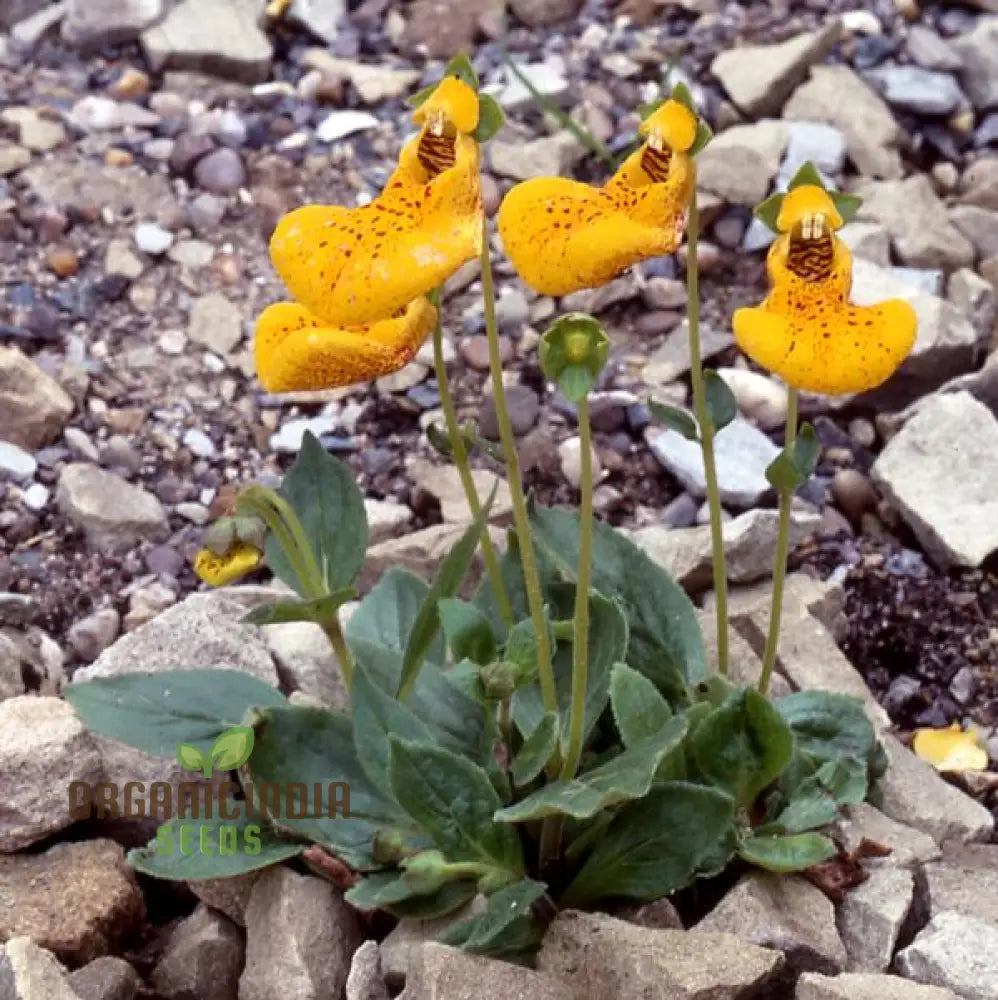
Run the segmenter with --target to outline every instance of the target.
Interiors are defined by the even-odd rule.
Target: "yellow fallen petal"
[[[988,765],[988,753],[980,744],[975,732],[963,731],[959,723],[954,722],[950,727],[943,729],[920,729],[916,731],[913,741],[913,749],[918,756],[941,771],[953,772],[973,770],[985,770]]]
[[[199,578],[211,586],[223,586],[231,583],[255,569],[262,562],[262,553],[256,547],[237,541],[226,555],[219,555],[207,548],[203,548],[198,552],[194,562],[194,569]]]
[[[477,93],[466,83],[456,77],[445,77],[431,94],[414,112],[413,118],[416,123],[432,122],[436,119],[441,119],[451,123],[460,133],[472,133],[477,126],[479,119],[479,99]]]
[[[539,293],[559,296],[584,288],[603,285],[641,260],[674,252],[682,239],[686,206],[692,185],[692,174],[679,159],[665,180],[655,183],[640,166],[640,149],[605,187],[598,188],[563,178],[538,178],[516,185],[505,197],[497,217],[504,250],[523,280]]]
[[[676,100],[668,99],[640,125],[639,134],[643,136],[658,136],[673,150],[679,152],[686,152],[694,143],[698,128],[697,118],[686,107]]]
[[[880,385],[894,373],[911,350],[915,340],[917,320],[911,305],[901,300],[889,300],[874,306],[829,305],[816,315],[777,312],[768,307],[768,302],[761,307],[737,309],[733,317],[733,328],[736,341],[745,354],[758,364],[780,376],[790,387],[830,395],[842,395],[870,390]]]
[[[460,134],[454,140],[454,164],[432,177],[419,156],[420,136],[408,143],[383,193],[369,205],[358,208],[312,205],[297,209],[280,219],[269,244],[272,261],[294,298],[329,327],[359,327],[395,315],[415,299],[440,285],[465,263],[481,253],[482,217],[478,170],[479,158],[477,143]]]
[[[357,384],[397,371],[411,360],[436,324],[436,310],[425,298],[418,298],[409,305],[402,316],[351,329],[329,327],[298,303],[277,303],[265,309],[257,321],[254,348],[258,379],[269,392],[307,391]]]
[[[824,216],[833,229],[842,228],[843,220],[828,192],[818,185],[802,185],[788,192],[783,199],[777,218],[777,227],[780,232],[788,232],[798,222],[807,216],[819,214]]]

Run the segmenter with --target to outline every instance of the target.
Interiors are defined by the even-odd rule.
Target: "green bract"
[[[828,189],[815,165],[809,161],[801,166],[787,185],[788,192],[802,185],[814,185],[826,190],[844,222],[849,222],[854,218],[862,202],[860,197]],[[773,195],[755,207],[754,213],[772,232],[777,232],[776,223],[786,192],[782,192]]]

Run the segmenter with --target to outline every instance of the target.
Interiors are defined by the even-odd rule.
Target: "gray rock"
[[[138,168],[127,168],[99,165],[92,162],[70,163],[64,156],[43,160],[24,172],[21,177],[38,200],[53,208],[86,211],[96,206],[107,209],[117,215],[134,210],[139,205],[144,214],[151,216],[173,200],[168,180],[161,174],[147,172]]]
[[[319,48],[306,50],[302,60],[306,67],[316,69],[332,77],[347,79],[357,92],[363,104],[372,105],[406,94],[422,77],[419,71],[406,68],[397,68],[386,65],[358,62],[333,56],[329,51]]]
[[[237,1000],[237,982],[243,966],[244,944],[242,932],[225,917],[202,904],[188,917],[175,926],[170,935],[163,953],[152,973],[151,981],[157,992],[166,1000],[187,1000],[190,996],[202,1000]]]
[[[63,468],[59,478],[56,497],[59,507],[74,525],[84,531],[89,547],[107,551],[123,551],[143,540],[162,541],[169,531],[165,510],[154,495],[114,474],[87,463],[70,463]]]
[[[452,464],[440,465],[415,456],[406,462],[406,471],[411,480],[438,500],[441,510],[441,516],[445,524],[466,525],[470,518],[469,507],[458,470]],[[504,479],[486,470],[472,470],[472,480],[480,500],[484,502],[497,482],[496,494],[491,511],[490,520],[510,524],[512,504],[508,485]]]
[[[847,143],[845,134],[839,129],[829,124],[803,121],[783,121],[789,137],[785,154],[776,179],[776,188],[785,189],[789,181],[804,163],[810,161],[817,167],[820,173],[832,180],[843,168],[845,163]]]
[[[340,997],[345,989],[352,955],[362,940],[355,912],[344,902],[340,893],[324,880],[299,874],[283,866],[268,869],[254,882],[246,912],[246,965],[239,979],[239,1000],[272,1000],[276,996],[320,999]]]
[[[0,346],[0,431],[4,440],[25,449],[34,450],[52,442],[60,435],[75,407],[73,401],[61,386],[18,349]]]
[[[51,953],[39,947],[28,936],[16,936],[0,946],[0,985],[4,987],[3,1000],[86,1000],[71,987],[65,970]]]
[[[475,955],[437,943],[426,943],[419,949],[409,982],[398,1000],[479,1000],[583,1000],[568,987],[551,976],[506,962]]]
[[[974,205],[958,204],[949,208],[949,217],[952,223],[974,247],[978,257],[982,259],[998,254],[998,211],[988,210]]]
[[[902,263],[915,267],[952,269],[973,264],[974,248],[949,219],[945,206],[936,194],[928,177],[920,173],[907,179],[863,183],[856,192],[864,199],[857,216],[861,220],[878,222],[888,230],[894,247]]]
[[[581,5],[581,0],[511,0],[510,6],[520,21],[528,27],[533,28],[542,27],[572,18],[577,14]]]
[[[165,19],[141,33],[141,44],[150,67],[157,72],[166,69],[192,70],[221,76],[247,83],[263,82],[268,77],[273,51],[269,40],[258,24],[259,8],[252,0],[185,0],[170,11]]]
[[[781,382],[763,374],[746,369],[731,367],[723,367],[716,370],[734,394],[739,411],[763,430],[770,431],[785,425],[787,407],[787,389]]]
[[[72,625],[67,633],[67,641],[76,653],[86,662],[92,662],[116,639],[120,628],[120,616],[112,606],[94,612]]]
[[[25,693],[26,689],[22,669],[22,662],[18,647],[13,641],[0,631],[0,702]]]
[[[367,940],[357,950],[352,957],[350,970],[346,983],[346,1000],[390,1000],[389,994],[382,971],[378,944],[372,940]]]
[[[556,65],[552,62],[516,63],[519,74],[529,80],[532,88],[548,100],[560,105],[566,104],[571,99],[571,88],[566,78],[563,65]],[[486,87],[486,92],[492,93],[506,112],[515,112],[534,106],[535,98],[531,92],[512,71],[506,68],[506,86],[498,91]]]
[[[518,384],[506,388],[506,400],[513,433],[518,436],[525,435],[536,424],[540,410],[540,402],[536,392],[529,386]],[[490,392],[484,399],[479,419],[479,429],[484,438],[495,441],[499,440],[498,420],[495,408],[495,398]]]
[[[834,20],[821,30],[800,35],[775,45],[742,45],[720,53],[711,63],[711,71],[737,106],[748,115],[755,117],[777,113],[792,91],[802,81],[810,65],[822,60],[839,39],[841,32],[841,22]]]
[[[293,0],[286,16],[288,20],[304,28],[313,35],[327,43],[334,43],[339,36],[346,13],[346,0]]]
[[[709,525],[674,529],[653,525],[629,532],[630,539],[690,593],[701,593],[712,586],[711,535]],[[722,529],[725,546],[727,575],[730,582],[738,584],[750,583],[768,577],[772,571],[778,523],[778,511],[766,509],[749,510],[724,523]],[[816,530],[821,520],[815,515],[794,512],[791,521],[791,549]]]
[[[901,160],[897,148],[902,141],[903,133],[886,104],[875,91],[850,68],[843,65],[818,65],[811,68],[811,79],[797,89],[783,108],[783,119],[820,122],[836,126],[846,135],[848,154],[861,173],[867,176],[893,178],[902,176]]]
[[[689,323],[685,320],[669,334],[661,345],[649,357],[641,372],[642,380],[651,386],[665,386],[690,370]],[[709,326],[701,325],[700,334],[701,360],[707,360],[727,349],[734,342],[730,332],[716,330]]]
[[[485,905],[485,897],[476,895],[471,902],[451,913],[435,919],[402,919],[389,933],[380,944],[380,960],[387,984],[393,990],[400,990],[405,983],[411,967],[418,963],[423,945],[434,942],[444,931],[456,923],[481,913]]]
[[[721,197],[728,203],[753,206],[764,199],[779,168],[788,140],[788,130],[780,121],[766,120],[750,124],[734,126],[717,135],[697,158],[697,174],[698,186]]]
[[[349,699],[340,669],[327,637],[320,626],[312,622],[294,622],[285,624],[268,626],[262,631],[270,650],[286,682],[295,690],[306,694],[331,707],[348,709]]]
[[[247,178],[246,169],[239,153],[231,148],[223,147],[212,152],[200,159],[194,167],[194,179],[202,189],[215,194],[233,194],[245,185]]]
[[[56,698],[25,695],[0,702],[0,800],[5,804],[0,819],[0,852],[18,851],[71,825],[67,789],[72,781],[95,782],[101,779],[101,760],[92,740],[68,703]]]
[[[19,446],[8,441],[0,440],[0,479],[13,479],[16,483],[31,479],[37,470],[38,465],[33,455]]]
[[[998,925],[961,914],[945,911],[937,914],[908,947],[897,955],[897,968],[902,974],[918,982],[950,989],[966,1000],[995,1000],[995,985],[998,981]]]
[[[53,952],[60,960],[76,966],[118,949],[146,915],[143,899],[133,870],[126,861],[122,847],[108,838],[57,844],[42,853],[29,853],[0,857],[0,897],[5,901],[0,916],[0,940],[24,935]],[[66,797],[66,785],[60,785],[60,791]]]
[[[5,140],[0,140],[0,177],[5,177],[16,173],[22,170],[30,164],[32,160],[31,151],[15,143]]]
[[[925,69],[948,72],[957,71],[962,68],[962,59],[950,43],[941,38],[935,31],[925,25],[916,23],[909,26],[905,46],[907,53],[914,62]]]
[[[46,0],[0,0],[0,28],[7,29],[34,15],[44,7]]]
[[[69,979],[70,985],[81,1000],[134,1000],[140,983],[139,976],[131,965],[124,959],[112,956],[102,956],[70,974]]]
[[[163,13],[163,0],[67,0],[66,16],[62,23],[61,33],[64,41],[86,52],[94,51],[108,45],[127,43],[136,40],[142,31],[160,18]]]
[[[65,15],[66,1],[51,3],[30,16],[18,22],[11,31],[11,38],[27,50],[31,50],[56,27]],[[3,4],[0,4],[0,27],[3,23],[4,9]],[[0,45],[0,51],[4,46]]]
[[[856,851],[864,839],[883,845],[891,850],[890,854],[879,863],[894,865],[906,869],[915,869],[940,857],[941,851],[935,840],[926,833],[913,827],[895,821],[868,803],[862,803],[844,808],[842,816],[835,822],[830,832],[846,851]]]
[[[548,929],[537,959],[538,968],[572,989],[566,994],[578,1000],[605,1000],[609,998],[667,997],[671,1000],[734,1000],[752,995],[783,965],[779,952],[751,944],[732,934],[645,928],[605,915],[567,910],[559,913]]]
[[[488,147],[492,172],[499,176],[520,180],[546,176],[556,176],[569,171],[586,155],[586,150],[572,133],[566,130],[552,135],[526,141],[497,137]]]
[[[995,52],[998,47],[998,16],[985,16],[978,19],[973,29],[953,40],[953,47],[963,59],[962,76],[965,89],[975,108],[982,110],[998,107],[998,62],[995,58]]]
[[[250,899],[252,887],[264,869],[262,869],[227,878],[199,880],[190,880],[186,884],[194,895],[213,910],[219,911],[240,927],[246,927],[245,911]]]
[[[998,846],[989,844],[970,844],[966,845],[945,845],[942,860],[924,866],[924,872],[931,917],[945,910],[985,920],[998,926]]]
[[[945,277],[943,270],[936,269],[902,267],[895,266],[890,268],[891,274],[918,291],[935,296],[943,296]]]
[[[952,75],[909,65],[905,66],[885,66],[869,70],[865,75],[878,89],[884,98],[890,105],[920,114],[938,116],[952,114],[965,99],[962,91]]]
[[[821,890],[799,875],[779,876],[763,872],[752,872],[742,877],[710,914],[696,925],[696,930],[725,932],[764,947],[784,952],[787,961],[794,971],[816,971],[830,973],[842,971],[847,963],[846,951],[835,925],[835,908]]]
[[[886,228],[876,223],[855,221],[846,224],[837,234],[849,248],[855,258],[861,258],[885,268],[890,268],[890,238]]]
[[[242,339],[243,334],[242,313],[238,306],[220,293],[210,293],[197,298],[191,309],[187,334],[194,343],[201,344],[217,354],[226,355],[235,349]]]
[[[752,506],[773,489],[765,476],[765,470],[779,453],[779,448],[763,433],[743,418],[737,418],[715,437],[715,456],[721,502],[742,509]],[[657,459],[693,496],[704,497],[706,493],[703,458],[699,444],[686,439],[671,429],[648,429],[646,439]]]
[[[871,873],[867,881],[847,892],[837,911],[837,925],[848,955],[848,970],[858,972],[885,972],[890,966],[900,934],[911,909],[914,893],[914,877],[910,871],[899,867],[881,867]]]
[[[919,985],[897,976],[865,973],[848,973],[833,977],[827,977],[817,973],[806,973],[798,980],[796,1000],[960,1000],[952,991],[930,986]]]
[[[967,392],[940,395],[926,402],[884,449],[872,469],[873,477],[891,503],[897,508],[935,561],[944,566],[979,566],[990,553],[998,550],[998,503],[992,489],[998,475],[998,422],[990,411]]]
[[[887,773],[880,779],[881,811],[893,819],[928,833],[940,843],[950,839],[966,842],[986,841],[993,833],[995,820],[986,808],[944,780],[932,766],[921,760],[891,735],[881,734],[881,740],[888,757]]]

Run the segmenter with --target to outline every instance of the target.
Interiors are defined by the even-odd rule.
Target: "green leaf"
[[[435,919],[454,911],[472,899],[477,894],[477,880],[466,880],[449,883],[432,894],[414,894],[405,882],[404,877],[395,872],[385,873],[374,873],[362,879],[344,894],[344,899],[356,909],[367,912],[383,908],[397,916],[424,919]]]
[[[658,733],[668,724],[673,715],[671,708],[650,680],[625,664],[617,663],[612,667],[610,689],[611,705],[616,726],[625,746],[629,748]]]
[[[479,512],[454,546],[442,561],[435,578],[412,625],[406,644],[397,696],[404,701],[408,699],[424,661],[432,647],[440,628],[438,605],[441,599],[453,596],[461,586],[469,570],[482,533],[486,528],[498,486],[498,479]]]
[[[776,873],[786,873],[803,871],[812,866],[827,861],[838,853],[837,848],[829,838],[817,833],[802,833],[789,836],[751,836],[744,839],[737,852],[741,858],[757,866]]]
[[[559,719],[556,713],[551,712],[544,715],[539,723],[526,739],[510,766],[510,772],[515,785],[522,787],[528,784],[542,772],[557,747],[559,734]]]
[[[714,710],[698,727],[691,740],[691,749],[698,769],[712,783],[730,793],[740,807],[748,808],[761,791],[775,779],[789,762],[793,751],[793,739],[789,728],[767,699],[752,688],[737,691],[720,707]]]
[[[438,611],[443,631],[455,662],[467,659],[482,666],[496,659],[496,639],[491,625],[486,615],[473,604],[452,598],[445,598],[438,603]]]
[[[821,452],[820,442],[814,429],[810,424],[806,424],[801,429],[794,441],[783,449],[766,470],[767,479],[776,489],[793,491],[804,485],[813,473]]]
[[[704,373],[704,385],[705,401],[708,415],[715,432],[720,431],[734,420],[737,413],[737,404],[732,390],[716,371],[708,369]]]
[[[207,763],[210,763],[210,758],[195,746],[183,743],[177,746],[177,754],[180,764],[186,769],[196,771],[201,771]]]
[[[313,433],[306,431],[301,449],[293,465],[284,478],[279,492],[293,508],[315,553],[321,575],[331,593],[354,585],[364,560],[368,538],[368,527],[362,495],[348,466],[327,452]],[[304,581],[299,581],[276,537],[270,533],[265,550],[267,565],[277,577],[304,596]]]
[[[173,757],[180,743],[189,743],[207,755],[216,738],[224,731],[242,724],[251,708],[286,705],[284,696],[267,684],[240,671],[212,670],[136,673],[69,684],[63,694],[90,730],[152,754]]]
[[[449,60],[444,69],[443,77],[457,77],[473,89],[477,91],[479,87],[479,78],[467,54],[463,53],[458,53]]]
[[[504,112],[498,102],[490,94],[479,94],[479,123],[472,135],[476,142],[482,144],[490,140],[502,128],[506,121]]]
[[[865,761],[873,754],[876,746],[876,734],[858,699],[849,696],[818,691],[801,691],[774,701],[774,707],[792,731],[797,748],[824,760],[834,760],[851,756]]]
[[[351,867],[364,871],[382,867],[374,852],[374,838],[381,831],[406,826],[406,818],[397,805],[379,791],[368,778],[355,750],[351,720],[344,714],[323,709],[295,707],[265,710],[256,726],[256,745],[249,762],[250,777],[257,790],[264,783],[286,788],[291,783],[303,784],[309,792],[307,816],[288,816],[285,797],[280,797],[274,818],[283,827],[302,837],[324,845]],[[312,790],[317,784],[324,790],[333,782],[349,785],[349,817],[328,808],[328,803],[335,800],[326,795],[317,811],[313,806]],[[268,813],[274,803],[267,802]]]
[[[414,896],[397,902],[384,908],[400,919],[419,920],[435,920],[452,913],[471,901],[478,893],[477,880],[465,880],[446,884],[433,894],[421,896]]]
[[[396,799],[429,836],[451,862],[484,861],[517,874],[523,873],[523,862],[520,843],[516,831],[495,821],[493,817],[501,802],[485,771],[471,761],[440,747],[403,740],[393,736],[390,740],[389,773]]]
[[[626,655],[617,655],[613,662],[624,661],[651,679],[671,702],[689,697],[689,688],[707,676],[706,656],[695,608],[686,593],[660,568],[633,543],[608,525],[598,521],[594,525],[592,571],[592,588],[620,602],[630,630]],[[545,550],[568,579],[575,579],[578,563],[579,520],[577,512],[554,508],[546,508],[530,502],[530,518],[536,544]]]
[[[438,939],[441,943],[461,948],[467,952],[497,956],[519,953],[539,943],[543,929],[532,910],[533,904],[543,896],[547,888],[545,884],[528,879],[524,879],[489,896],[483,912],[467,920],[454,924],[443,932]]]
[[[824,826],[836,819],[842,805],[862,803],[866,798],[869,786],[868,768],[865,762],[853,757],[844,757],[839,759],[826,761],[812,773],[799,782],[787,793],[790,800],[773,821],[786,833],[798,833]],[[790,768],[780,777],[781,790],[784,790],[784,780]]]
[[[453,444],[445,428],[439,422],[435,421],[427,425],[426,432],[427,440],[434,449],[442,456],[448,459],[453,458]]]
[[[335,619],[339,608],[349,601],[357,598],[358,594],[354,587],[346,587],[319,599],[308,601],[297,599],[289,599],[265,603],[254,608],[241,619],[242,623],[262,626],[303,621],[309,621],[322,624]]]
[[[154,839],[144,847],[130,850],[127,861],[138,871],[160,879],[182,881],[231,877],[274,865],[299,855],[306,845],[280,838],[263,818],[247,815],[245,803],[230,799],[225,808],[227,815],[236,818],[176,818],[160,826]]]
[[[351,692],[351,701],[354,741],[358,761],[368,777],[387,799],[395,799],[389,775],[390,735],[395,734],[416,742],[430,744],[437,742],[437,734],[408,708],[379,687],[371,680],[365,667],[359,663],[355,668]]]
[[[614,664],[623,659],[628,647],[627,621],[619,604],[593,592],[589,597],[588,666],[583,727],[583,740],[587,738],[607,705],[609,694],[610,672]],[[572,687],[572,648],[569,642],[558,646],[553,661],[557,698],[560,711],[562,733],[569,731]],[[516,690],[512,700],[512,715],[518,729],[525,735],[533,731],[545,713],[545,709],[539,686],[535,684]],[[574,608],[575,590],[574,584],[553,584],[547,590],[561,617],[571,615]]]
[[[655,401],[650,399],[647,404],[652,415],[662,425],[679,433],[686,439],[692,441],[699,441],[699,431],[694,417],[687,411],[679,407]]]
[[[605,808],[646,796],[662,761],[681,744],[687,730],[686,718],[679,716],[673,718],[657,733],[647,737],[600,766],[569,781],[560,780],[548,784],[519,802],[496,813],[496,818],[509,823],[530,821],[554,815],[568,816],[577,819],[588,819]]]
[[[411,573],[397,567],[389,570],[364,598],[345,626],[346,640],[356,662],[364,667],[373,683],[394,699],[400,681],[406,642],[429,591],[427,584]],[[426,724],[439,729],[441,744],[460,752],[476,754],[481,744],[484,722],[483,707],[463,690],[458,679],[451,680],[451,671],[444,672],[445,653],[442,637],[437,636],[427,654],[427,660],[419,674],[407,707]]]
[[[622,808],[595,847],[576,877],[558,902],[561,907],[579,907],[609,897],[622,897],[648,901],[668,895],[688,885],[698,876],[716,874],[735,849],[733,800],[721,790],[682,782],[668,782],[656,788],[645,797]]]
[[[247,761],[252,753],[255,738],[253,729],[248,726],[231,728],[218,737],[211,748],[210,759],[216,770],[228,771],[237,769]]]

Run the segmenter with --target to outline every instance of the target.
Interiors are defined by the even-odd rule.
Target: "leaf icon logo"
[[[178,744],[178,759],[185,769],[201,771],[205,778],[211,778],[213,769],[224,771],[236,769],[246,762],[252,753],[255,737],[253,729],[249,727],[234,727],[219,735],[208,754],[203,753],[198,747],[190,744]]]

